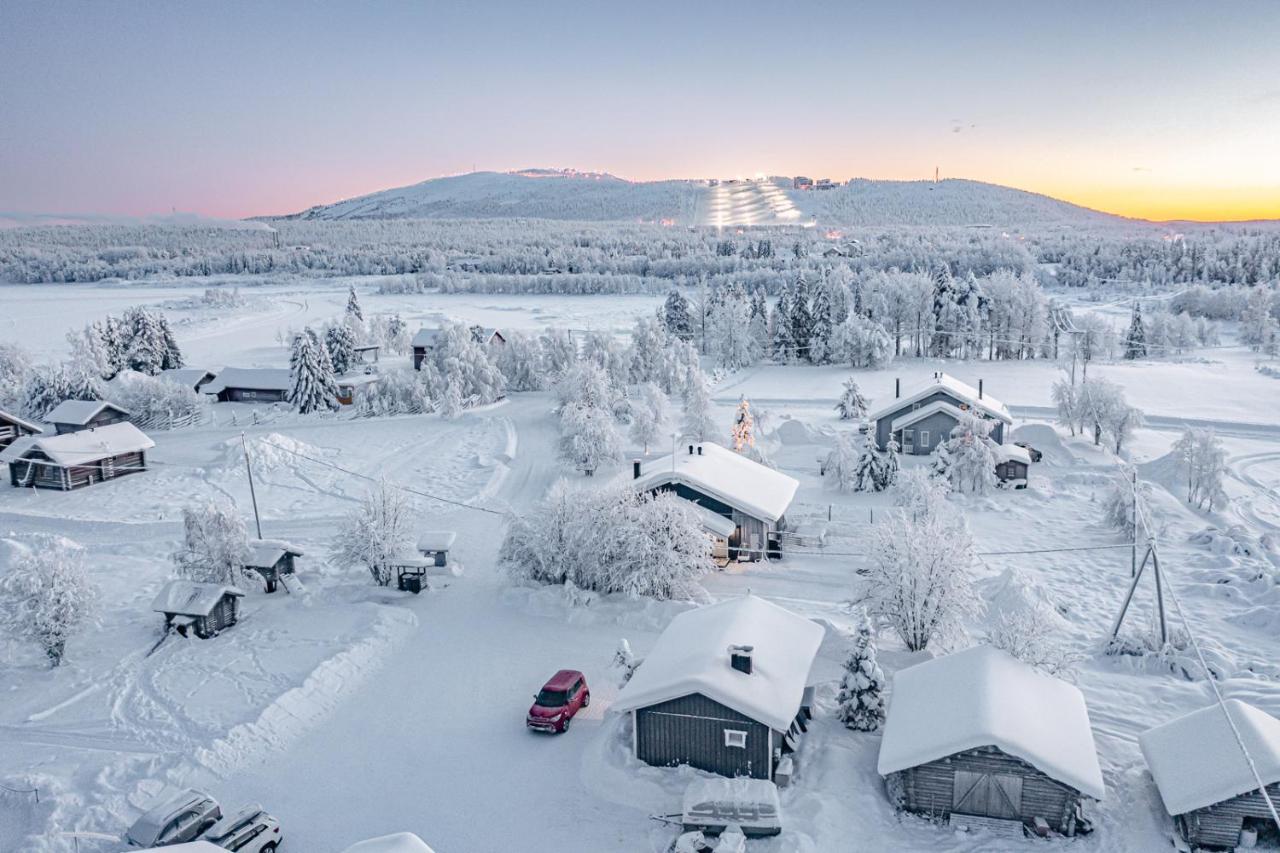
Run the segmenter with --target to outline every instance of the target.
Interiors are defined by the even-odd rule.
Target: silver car
[[[222,816],[220,805],[212,796],[194,789],[186,789],[146,811],[126,833],[125,840],[131,847],[150,848],[179,844],[195,839],[215,824]]]
[[[251,804],[243,807],[221,819],[201,836],[201,840],[207,841],[224,849],[241,853],[273,853],[282,842],[279,822],[259,805]]]

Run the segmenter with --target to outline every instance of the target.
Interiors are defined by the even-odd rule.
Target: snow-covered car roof
[[[130,413],[117,405],[106,401],[94,400],[64,400],[45,415],[44,419],[47,423],[58,424],[86,425],[101,412],[106,409],[113,409],[126,417]]]
[[[646,491],[667,483],[682,483],[719,500],[754,517],[773,522],[781,518],[790,506],[799,483],[793,478],[714,443],[704,442],[693,445],[694,453],[687,453],[687,446],[673,456],[669,454],[644,464],[640,477],[633,482],[637,490]]]
[[[26,436],[15,441],[0,454],[0,462],[13,462],[23,458],[34,449],[38,450],[59,466],[87,465],[108,457],[150,449],[155,446],[154,441],[128,421],[114,424],[57,435],[40,435]]]
[[[1103,799],[1104,787],[1086,704],[1078,687],[1044,674],[1002,651],[983,644],[904,669],[894,675],[890,704],[878,761],[878,771],[882,776],[990,745],[1029,764],[1046,775],[1095,799]]]
[[[1215,704],[1148,730],[1139,736],[1139,743],[1168,813],[1177,816],[1216,804],[1256,789],[1257,783],[1228,723],[1222,708]],[[1264,784],[1268,786],[1280,781],[1280,720],[1251,705],[1236,699],[1227,699],[1225,704]]]
[[[417,542],[417,549],[421,551],[448,551],[454,543],[457,535],[455,531],[447,530],[426,530],[421,533]]]
[[[668,625],[614,702],[614,710],[629,711],[698,693],[777,730],[786,731],[798,713],[812,664],[825,633],[823,626],[752,594],[677,614]],[[730,645],[752,645],[752,672],[748,674],[731,667]]]
[[[433,853],[432,849],[415,834],[407,832],[402,832],[375,838],[359,842],[345,849],[342,853]]]
[[[252,390],[266,390],[287,391],[291,388],[289,368],[246,368],[226,367],[215,378],[200,389],[202,393],[217,395],[228,388]]]
[[[8,422],[18,426],[29,431],[38,434],[44,430],[41,426],[33,422],[26,420],[4,410],[0,410],[0,421]]]
[[[183,789],[174,793],[167,798],[158,801],[143,813],[131,826],[127,833],[127,837],[137,843],[147,845],[153,844],[167,823],[180,812],[192,808],[198,808],[207,803],[217,804],[209,794],[195,789]],[[187,845],[169,846],[168,850],[180,850]],[[192,848],[193,852],[202,848]]]
[[[176,579],[168,582],[160,591],[152,603],[152,610],[156,612],[189,616],[208,616],[224,595],[244,596],[244,592],[233,586],[221,584],[195,582],[181,579]]]
[[[868,416],[869,420],[876,421],[928,396],[939,391],[945,392],[962,402],[1008,424],[1012,424],[1013,420],[1006,406],[1000,401],[984,393],[980,395],[977,389],[945,373],[939,372],[909,395],[894,399]]]
[[[296,556],[301,556],[305,553],[297,546],[283,540],[269,539],[250,539],[248,543],[248,555],[245,562],[245,566],[253,568],[271,568],[285,553],[290,553]]]

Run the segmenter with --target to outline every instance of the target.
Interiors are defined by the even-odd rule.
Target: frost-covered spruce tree
[[[870,618],[864,612],[853,645],[845,664],[845,671],[836,697],[838,718],[851,730],[868,732],[876,731],[885,723],[886,713],[883,693],[886,685],[885,676],[876,659],[876,648]]]
[[[102,337],[102,326],[96,323],[88,323],[79,331],[69,331],[66,336],[71,352],[69,361],[77,366],[83,372],[104,380],[114,377],[119,370],[112,362],[111,356]]]
[[[824,279],[813,288],[811,308],[811,328],[808,357],[810,362],[816,364],[826,364],[831,362],[831,348],[835,324],[836,307],[833,303],[831,290],[828,281]]]
[[[792,292],[792,300],[790,308],[790,331],[798,358],[810,359],[810,348],[814,325],[811,304],[811,288],[802,268],[797,274]]]
[[[900,446],[891,433],[885,446],[884,457],[885,464],[884,473],[886,486],[891,486],[898,481],[900,470]],[[868,424],[867,428],[870,433],[874,430],[874,425]]]
[[[542,390],[548,386],[549,378],[544,362],[542,342],[539,337],[514,330],[505,334],[506,344],[495,351],[495,363],[505,380],[506,388],[511,391],[531,391]]]
[[[90,581],[84,565],[82,549],[75,543],[63,538],[42,536],[29,544],[20,546],[6,573],[0,576],[0,630],[12,637],[37,643],[55,668],[64,660],[67,642],[91,622],[96,610],[98,591]]]
[[[354,356],[354,350],[357,344],[356,337],[350,326],[345,323],[331,325],[325,330],[324,339],[335,375],[342,375],[351,369]]]
[[[993,422],[965,412],[952,431],[949,439],[939,444],[934,455],[934,471],[940,476],[947,478],[954,493],[986,495],[997,483],[994,445],[989,436]]]
[[[311,329],[295,335],[291,356],[289,400],[301,414],[306,414],[326,409],[335,410],[339,407],[336,399],[337,389],[332,363],[318,338]]]
[[[758,340],[751,332],[751,306],[748,298],[739,284],[724,290],[718,303],[712,305],[709,327],[710,349],[718,365],[730,370],[735,370],[758,363],[761,354],[758,348]]]
[[[844,382],[842,394],[835,407],[841,420],[859,420],[866,417],[868,405],[857,384],[855,378],[851,376]]]
[[[157,314],[156,318],[162,349],[162,357],[161,370],[179,369],[184,366],[184,358],[165,314]]]
[[[660,381],[663,375],[670,339],[662,324],[656,320],[641,316],[637,319],[632,332],[629,356],[629,378],[632,383],[655,382]]]
[[[868,428],[863,435],[863,439],[854,464],[853,489],[862,492],[877,492],[885,490],[891,483],[886,461],[877,448],[874,432]]]
[[[344,565],[363,565],[369,572],[374,582],[381,586],[388,586],[393,580],[392,567],[397,559],[410,552],[415,519],[414,507],[404,494],[385,480],[373,487],[361,504],[340,522],[337,536],[333,544],[334,559]]]
[[[27,376],[20,409],[25,418],[39,420],[60,403],[67,400],[96,400],[101,398],[103,391],[102,382],[76,365],[65,364],[37,367]]]
[[[1147,357],[1146,334],[1139,302],[1135,301],[1130,325],[1124,339],[1124,359],[1132,360]]]
[[[359,300],[352,284],[349,288],[348,298],[345,311],[346,315],[353,318],[361,324],[364,320],[364,315]]]
[[[617,676],[619,689],[626,686],[639,664],[634,655],[628,641],[624,637],[620,640],[611,664],[611,669]]]
[[[840,492],[847,492],[857,490],[859,481],[859,457],[852,444],[847,433],[839,432],[836,436],[834,448],[829,453],[823,466],[825,473]]]
[[[796,357],[797,344],[792,329],[792,286],[788,283],[783,286],[777,302],[774,307],[772,318],[772,338],[771,342],[773,359],[780,362],[789,362]]]
[[[711,414],[711,400],[709,387],[705,374],[699,369],[695,368],[689,372],[684,393],[684,419],[682,427],[684,436],[700,442],[705,441],[718,431]]]
[[[183,511],[184,540],[182,546],[173,555],[177,576],[194,581],[235,585],[245,577],[244,565],[248,557],[248,536],[245,524],[235,507],[225,502],[211,500],[201,504],[185,507]]]
[[[740,453],[747,453],[755,446],[754,421],[749,403],[744,396],[740,396],[740,400],[735,415],[730,437],[732,449]]]
[[[164,362],[166,349],[164,335],[155,316],[144,308],[134,308],[125,314],[124,323],[127,330],[128,340],[126,355],[127,366],[131,369],[149,375],[155,375],[159,373]]]
[[[687,341],[693,338],[695,326],[692,307],[688,299],[676,289],[672,289],[668,295],[659,313],[663,325],[669,335]]]

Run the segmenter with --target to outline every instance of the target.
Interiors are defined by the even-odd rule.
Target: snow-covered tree
[[[336,377],[327,352],[318,337],[310,328],[294,337],[291,356],[289,401],[303,414],[327,409],[334,410],[338,409]]]
[[[718,430],[711,413],[711,399],[709,386],[706,377],[699,368],[690,371],[684,391],[684,419],[682,427],[683,434],[700,442],[708,440],[708,436],[714,435]]]
[[[495,363],[505,379],[506,387],[509,391],[533,391],[546,389],[549,379],[545,365],[541,338],[515,330],[506,333],[506,343],[495,351]]]
[[[458,323],[450,323],[445,326],[429,356],[423,363],[424,380],[433,399],[440,400],[442,413],[451,408],[444,403],[452,396],[460,402],[459,409],[492,403],[501,398],[507,389],[504,376],[494,363],[485,347],[476,341],[474,336],[466,326]],[[426,364],[431,364],[435,370],[426,370]]]
[[[616,676],[619,689],[626,686],[639,664],[634,655],[628,640],[621,638],[611,663],[611,669]]]
[[[1138,535],[1138,531],[1147,531],[1146,522],[1151,517],[1149,503],[1150,485],[1137,479],[1132,468],[1123,468],[1114,475],[1110,486],[1103,499],[1102,508],[1104,519],[1107,523],[1121,532],[1128,539],[1132,540]]]
[[[333,547],[334,559],[345,566],[359,564],[366,567],[375,583],[386,587],[394,580],[392,568],[396,560],[411,551],[416,513],[411,503],[403,493],[388,482],[382,481],[373,487],[361,504],[341,521]]]
[[[544,334],[541,340],[546,371],[549,382],[555,382],[559,380],[577,359],[577,350],[568,331],[563,329],[549,328]]]
[[[787,362],[793,360],[797,353],[797,344],[792,331],[792,288],[788,283],[782,289],[773,310],[771,325],[772,331],[771,347],[773,358],[780,362]]]
[[[1226,470],[1227,451],[1212,429],[1195,429],[1188,427],[1174,444],[1172,450],[1187,480],[1187,502],[1195,504],[1197,508],[1203,508],[1207,503],[1211,510],[1226,503],[1226,496],[1222,486]]]
[[[592,476],[601,466],[618,462],[621,458],[621,440],[612,411],[592,405],[578,403],[562,408],[560,415],[560,441],[559,448],[561,458],[588,476]]]
[[[1043,605],[1003,608],[996,616],[988,634],[988,644],[1002,650],[1021,661],[1051,676],[1067,679],[1071,679],[1079,659],[1069,651],[1058,634],[1049,627],[1050,615],[1043,612],[1048,608]]]
[[[855,368],[878,368],[887,365],[894,357],[894,342],[881,324],[863,316],[852,314],[833,329],[828,347],[829,361],[846,363]]]
[[[171,335],[168,340],[157,316],[143,308],[134,308],[126,312],[121,323],[126,335],[125,354],[125,364],[130,369],[150,375],[155,375],[162,370],[170,351]]]
[[[183,508],[184,537],[182,546],[173,554],[177,576],[194,581],[235,585],[245,578],[244,565],[248,557],[248,533],[243,519],[233,506],[226,502],[211,500]]]
[[[100,400],[103,394],[102,383],[96,377],[82,371],[77,365],[64,364],[60,365],[36,367],[27,375],[21,403],[19,407],[25,417],[35,420],[40,420],[57,405],[66,400]]]
[[[119,373],[109,384],[109,396],[112,401],[131,413],[133,422],[146,425],[150,428],[159,429],[171,428],[175,424],[188,423],[199,418],[208,405],[207,399],[189,386],[158,377],[153,377],[130,371]]]
[[[356,412],[362,417],[379,417],[404,414],[420,414],[433,411],[435,406],[420,372],[408,370],[391,370],[380,374],[379,381],[370,385],[356,399]]]
[[[734,418],[734,423],[731,429],[731,435],[732,449],[740,453],[744,453],[755,447],[754,421],[749,403],[743,395],[739,402]]]
[[[333,370],[336,375],[346,374],[353,367],[354,351],[357,344],[356,336],[350,326],[345,323],[331,325],[325,330],[324,337],[325,345],[330,358]]]
[[[761,356],[758,339],[751,329],[751,302],[741,287],[736,285],[725,289],[721,294],[718,303],[714,305],[709,318],[709,348],[718,365],[731,371],[756,364]]]
[[[120,369],[113,361],[102,336],[102,326],[97,323],[88,323],[79,331],[69,331],[66,336],[71,352],[69,362],[75,365],[82,372],[102,380],[111,379]]]
[[[887,489],[893,480],[886,458],[878,449],[873,428],[868,424],[862,435],[862,441],[854,463],[853,489],[862,492],[878,492]]]
[[[561,479],[552,485],[544,499],[537,504],[532,513],[514,518],[500,548],[499,561],[515,579],[546,585],[562,584],[568,579],[576,561],[586,549],[579,539],[583,529],[581,523],[583,502],[579,493]]]
[[[644,316],[637,318],[632,332],[629,356],[629,365],[630,381],[634,383],[653,382],[660,382],[663,376],[672,338],[659,321]]]
[[[0,342],[0,408],[9,411],[16,411],[21,408],[27,379],[33,369],[30,358],[26,351],[17,345]]]
[[[353,285],[349,287],[348,299],[346,305],[345,313],[362,324],[364,320],[364,315]]]
[[[867,732],[875,732],[884,724],[886,716],[884,697],[886,678],[876,659],[876,647],[870,619],[864,612],[860,621],[853,646],[845,663],[845,669],[836,698],[837,704],[837,716],[849,729]]]
[[[1124,339],[1124,357],[1129,360],[1133,360],[1146,357],[1147,353],[1146,332],[1141,313],[1140,303],[1135,301],[1130,324]]]
[[[162,347],[161,370],[181,369],[185,364],[183,356],[166,316],[159,313],[156,317],[156,322]]]
[[[812,289],[802,268],[797,274],[791,293],[790,333],[795,345],[797,356],[808,360],[809,356],[814,324],[811,301]]]
[[[40,537],[28,545],[19,545],[7,571],[0,578],[0,630],[14,638],[37,643],[55,667],[61,664],[65,656],[67,642],[93,620],[99,592],[91,582],[85,568],[82,549],[72,541],[59,537]]]
[[[854,377],[850,376],[844,383],[842,393],[835,407],[841,420],[860,420],[866,417],[868,406],[868,402],[861,392]]]
[[[672,289],[659,313],[663,325],[669,335],[687,341],[693,338],[695,328],[693,316],[693,310],[687,298],[676,289]]]
[[[953,429],[949,439],[939,444],[934,453],[934,472],[948,480],[953,491],[962,494],[968,493],[981,495],[989,492],[997,483],[994,443],[989,437],[992,426],[991,421],[966,411]]]

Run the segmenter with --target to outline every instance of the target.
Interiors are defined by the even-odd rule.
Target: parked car
[[[258,804],[250,804],[242,807],[234,813],[224,816],[200,837],[224,849],[244,853],[272,853],[283,841],[279,822]]]
[[[530,729],[562,733],[568,729],[572,719],[580,709],[588,706],[590,702],[590,692],[582,673],[575,670],[560,670],[550,678],[535,697],[535,701],[527,714],[526,723]]]
[[[1033,464],[1041,461],[1042,457],[1042,452],[1023,441],[1016,441],[1012,443],[1016,446],[1021,447],[1027,451]]]
[[[139,818],[126,833],[125,840],[131,847],[149,848],[180,844],[197,838],[222,818],[221,806],[211,795],[192,789],[186,789],[150,809]]]

